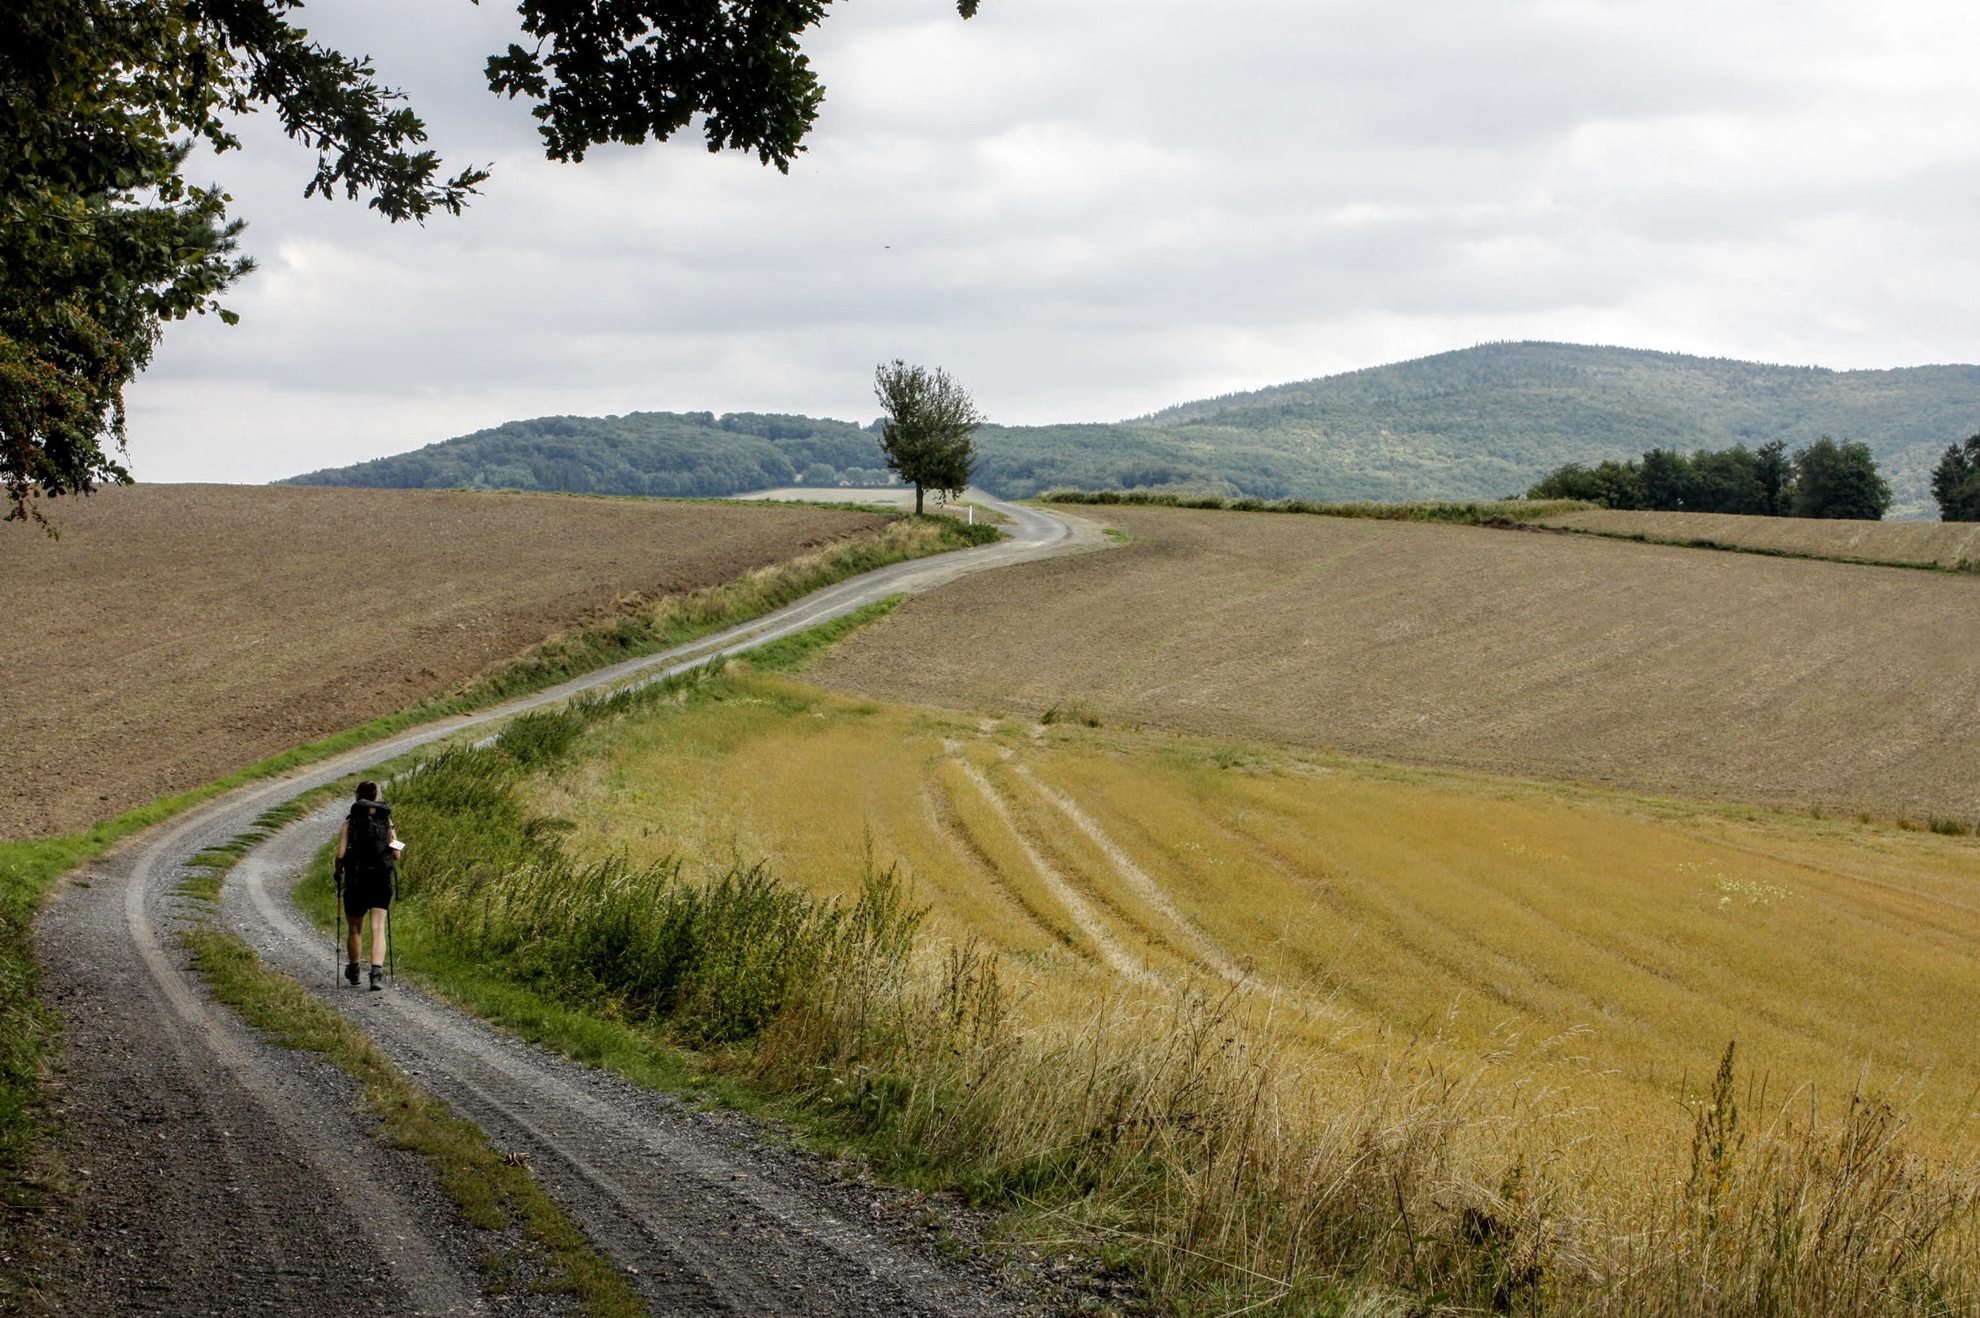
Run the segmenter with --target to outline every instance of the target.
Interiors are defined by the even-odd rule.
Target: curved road
[[[570,1311],[567,1301],[533,1293],[524,1277],[500,1295],[485,1294],[479,1233],[465,1228],[419,1157],[380,1144],[348,1078],[313,1056],[268,1046],[208,996],[186,966],[176,935],[203,911],[175,890],[193,854],[242,834],[263,811],[313,787],[438,739],[600,686],[658,678],[814,626],[892,594],[925,592],[963,575],[1098,542],[1097,532],[1034,509],[995,504],[1015,525],[997,544],[890,567],[818,592],[776,613],[668,653],[628,662],[500,707],[410,730],[278,780],[248,785],[128,842],[66,883],[37,924],[47,994],[66,1017],[67,1050],[55,1097],[66,1124],[70,1212],[32,1302],[52,1312],[269,1313],[545,1313]],[[262,843],[231,873],[220,917],[268,959],[361,1023],[407,1073],[528,1164],[603,1253],[625,1270],[654,1312],[674,1314],[998,1314],[1024,1311],[988,1279],[932,1251],[883,1192],[838,1183],[798,1156],[761,1148],[733,1118],[698,1112],[510,1038],[403,987],[377,996],[334,988],[329,941],[297,917],[284,896],[343,808],[340,803]]]

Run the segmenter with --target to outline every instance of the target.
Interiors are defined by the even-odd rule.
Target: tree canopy
[[[824,90],[798,43],[803,33],[824,20],[830,0],[782,0],[778,3],[743,3],[738,0],[520,0],[523,30],[538,41],[533,51],[514,44],[487,62],[490,89],[534,100],[546,153],[551,159],[580,161],[592,145],[666,139],[701,115],[709,151],[754,150],[761,161],[785,172],[816,118]],[[957,11],[965,20],[975,15],[979,0],[958,0]]]
[[[1880,520],[1890,506],[1892,495],[1888,484],[1881,475],[1866,443],[1840,442],[1825,436],[1795,454],[1791,509],[1795,517]]]
[[[1932,474],[1931,487],[1944,521],[1980,522],[1980,432],[1960,444],[1951,445],[1945,451]]]
[[[1690,455],[1663,448],[1651,449],[1639,461],[1605,461],[1591,468],[1574,462],[1559,467],[1529,489],[1527,498],[1576,498],[1611,508],[1880,520],[1891,504],[1891,491],[1866,443],[1837,442],[1826,436],[1788,457],[1785,441],[1770,441],[1754,451],[1742,444],[1721,450],[1698,450]]]
[[[875,392],[884,410],[881,446],[889,466],[905,481],[915,486],[915,514],[922,514],[925,489],[961,494],[974,474],[976,455],[972,435],[984,421],[969,395],[942,369],[932,371],[897,360],[876,367]]]
[[[362,60],[319,44],[292,21],[302,0],[20,0],[0,8],[0,438],[8,520],[40,516],[33,500],[126,481],[124,387],[146,365],[166,323],[208,312],[233,322],[216,298],[253,266],[236,252],[241,223],[228,217],[226,193],[189,182],[183,168],[195,141],[223,153],[240,145],[228,125],[236,116],[271,107],[289,136],[318,153],[304,195],[361,199],[391,222],[459,212],[488,174],[473,166],[446,175],[419,116]],[[701,116],[710,150],[749,150],[784,171],[816,118],[823,90],[797,42],[825,17],[830,0],[520,0],[522,27],[538,44],[492,56],[485,71],[492,91],[534,99],[547,154],[575,162],[595,143],[664,140]],[[978,0],[959,0],[958,13],[973,16]]]

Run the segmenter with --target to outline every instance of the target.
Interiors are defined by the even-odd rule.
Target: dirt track
[[[617,605],[711,585],[882,523],[872,515],[835,510],[429,491],[379,491],[273,486],[138,486],[48,505],[60,541],[21,525],[0,527],[0,576],[10,608],[0,652],[0,838],[61,833],[161,796],[198,786],[263,757],[451,689],[552,634],[609,616]]]
[[[1028,564],[915,600],[838,648],[812,674],[822,683],[885,698],[1035,716],[1057,703],[1080,700],[1109,722],[1144,722],[1204,735],[1325,747],[1376,757],[1648,789],[1688,797],[1828,805],[1980,822],[1980,578],[1467,527],[1172,509],[1085,509],[1136,537],[1118,551]]]
[[[278,780],[249,784],[132,840],[67,883],[37,924],[37,939],[65,1025],[65,1072],[55,1091],[65,1124],[63,1163],[74,1175],[31,1300],[56,1313],[518,1313],[569,1312],[570,1303],[517,1288],[490,1294],[476,1255],[500,1243],[463,1227],[419,1161],[380,1146],[348,1083],[319,1063],[258,1040],[200,988],[175,937],[189,910],[173,888],[191,855],[242,833],[264,809],[315,785],[467,727],[562,699],[590,685],[678,668],[813,624],[895,592],[925,589],[966,572],[1063,549],[1065,527],[1025,511],[1012,538],[991,546],[881,569],[673,654],[618,665],[506,706],[410,730]],[[748,1123],[700,1113],[517,1042],[404,988],[373,996],[338,986],[329,944],[279,900],[313,850],[334,833],[335,807],[252,850],[226,882],[221,917],[275,963],[361,1021],[409,1073],[525,1161],[657,1314],[1001,1315],[1054,1307],[1007,1294],[982,1263],[944,1258],[914,1199],[839,1179],[806,1158],[764,1147]]]

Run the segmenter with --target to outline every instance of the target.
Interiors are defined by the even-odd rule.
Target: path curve
[[[1012,523],[1005,541],[878,570],[815,593],[777,612],[666,653],[626,662],[497,707],[408,730],[280,779],[249,784],[128,841],[66,882],[36,926],[48,997],[65,1017],[66,1049],[54,1096],[67,1128],[65,1163],[75,1186],[37,1302],[54,1313],[276,1311],[284,1314],[566,1312],[563,1301],[530,1293],[484,1296],[473,1232],[464,1229],[418,1157],[380,1145],[348,1079],[320,1059],[267,1045],[208,997],[188,968],[176,935],[201,913],[176,888],[192,855],[244,833],[262,812],[311,788],[439,739],[595,688],[672,674],[828,621],[892,594],[924,592],[970,573],[1101,543],[1097,527],[1029,508],[994,504]],[[401,1066],[529,1163],[600,1248],[633,1277],[656,1313],[1014,1313],[1013,1300],[931,1250],[885,1239],[869,1219],[884,1212],[878,1195],[831,1184],[794,1157],[756,1147],[733,1120],[697,1112],[514,1040],[402,987],[381,995],[342,993],[331,984],[331,947],[279,900],[326,829],[323,817],[291,827],[250,853],[225,885],[221,917],[269,958],[361,1021]]]

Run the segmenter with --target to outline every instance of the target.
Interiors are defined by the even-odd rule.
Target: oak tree
[[[876,367],[875,392],[886,414],[882,419],[881,445],[889,467],[915,488],[915,514],[922,514],[925,489],[961,495],[973,475],[976,458],[973,433],[984,421],[968,394],[941,368],[932,371],[897,360]]]

